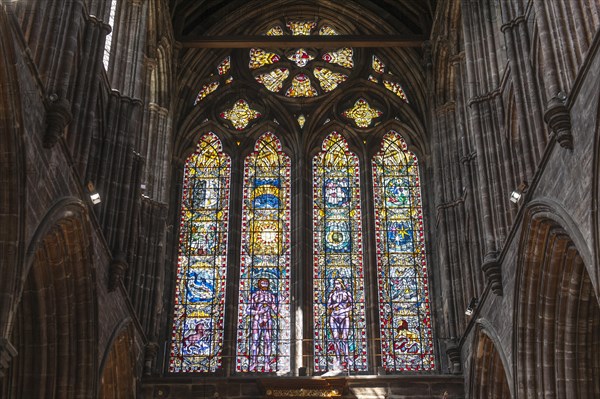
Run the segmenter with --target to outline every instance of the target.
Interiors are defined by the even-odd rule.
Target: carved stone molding
[[[0,378],[3,378],[5,375],[5,371],[8,370],[11,361],[18,353],[15,347],[7,339],[2,337],[0,340]]]
[[[573,149],[573,137],[571,131],[571,124],[570,113],[563,100],[557,97],[553,97],[549,102],[544,117],[545,121],[556,136],[556,138],[562,148]]]
[[[446,349],[446,353],[448,357],[450,364],[452,374],[460,374],[462,370],[461,355],[460,347],[454,344],[452,344]]]
[[[121,252],[116,255],[112,261],[110,266],[109,277],[109,291],[113,291],[122,283],[125,272],[127,270],[128,266],[124,253]]]
[[[51,99],[51,97],[49,106],[46,113],[46,131],[43,140],[43,146],[46,148],[52,148],[64,134],[64,130],[73,119],[70,109],[71,109],[71,105],[66,99],[60,98]]]
[[[481,267],[485,275],[487,280],[491,287],[493,293],[499,296],[503,295],[502,279],[501,270],[501,265],[498,259],[498,252],[490,252],[484,256],[484,261]]]
[[[159,345],[154,342],[150,342],[145,346],[144,353],[144,375],[151,375],[152,369],[152,364],[157,355],[159,349]]]

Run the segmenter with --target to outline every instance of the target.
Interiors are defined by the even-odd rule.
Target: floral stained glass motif
[[[289,60],[294,62],[298,67],[302,67],[306,66],[308,62],[313,60],[314,56],[308,53],[305,49],[301,48],[299,48],[293,53],[287,57]]]
[[[239,299],[236,371],[241,372],[285,372],[290,370],[290,176],[290,159],[281,149],[281,145],[276,136],[269,132],[263,135],[257,140],[254,151],[245,159],[242,214],[242,243],[240,271],[240,294]]]
[[[427,265],[424,236],[418,161],[414,153],[407,150],[406,142],[398,133],[391,131],[384,136],[380,151],[372,159],[376,230],[382,363],[387,370],[431,370],[435,368],[434,359],[427,277]]]
[[[317,96],[317,92],[315,88],[311,84],[310,78],[305,74],[298,74],[293,78],[291,87],[286,91],[286,97],[312,97]]]
[[[229,56],[224,59],[221,62],[217,67],[218,73],[220,75],[225,75],[229,72],[231,65],[231,57]]]
[[[237,130],[242,130],[247,127],[251,120],[253,120],[262,116],[258,111],[251,109],[246,101],[241,99],[234,104],[232,108],[221,113],[220,116],[221,118],[229,120]]]
[[[250,54],[249,69],[256,69],[266,65],[272,64],[281,60],[278,54],[267,52],[265,50],[257,48],[253,48],[250,50]]]
[[[388,80],[383,80],[383,83],[386,88],[395,94],[403,100],[408,103],[408,100],[400,84],[396,83],[397,82],[392,82]]]
[[[189,156],[185,164],[182,200],[179,249],[173,330],[171,340],[170,372],[213,372],[221,367],[223,342],[223,322],[225,306],[225,287],[227,263],[227,242],[230,174],[230,158],[222,152],[221,143],[215,134],[209,133],[202,137],[195,152]]]
[[[347,142],[339,133],[333,132],[323,142],[322,151],[313,158],[313,227],[314,239],[313,244],[314,324],[314,366],[316,372],[335,370],[358,371],[367,369],[367,353],[365,309],[361,214],[359,169],[358,157],[349,151]]]
[[[352,48],[342,48],[337,50],[326,53],[322,55],[322,59],[326,62],[336,64],[346,68],[353,68],[354,65],[353,60],[353,52]]]
[[[331,27],[327,25],[323,25],[320,29],[319,31],[319,35],[338,35],[338,33]]]
[[[286,25],[293,35],[310,35],[312,30],[316,28],[316,22],[306,21],[289,21]]]
[[[370,126],[372,122],[372,119],[377,118],[383,114],[382,112],[376,109],[370,107],[366,100],[362,99],[358,99],[355,103],[353,107],[343,112],[342,115],[343,116],[350,119],[353,119],[356,125],[363,128]]]
[[[214,81],[207,84],[203,86],[199,92],[195,101],[194,104],[195,105],[197,104],[213,92],[219,87],[219,83],[218,81]]]
[[[281,36],[284,34],[282,29],[281,26],[275,26],[271,28],[266,32],[267,37],[268,36]]]
[[[321,88],[326,92],[334,90],[341,83],[347,80],[348,76],[344,74],[340,73],[333,72],[326,68],[316,67],[313,72],[315,77],[319,80]]]
[[[255,76],[256,81],[264,85],[269,91],[274,92],[279,92],[282,88],[284,81],[288,78],[289,74],[289,70],[286,68],[278,68],[266,73]]]
[[[377,56],[373,55],[372,58],[372,68],[376,73],[383,74],[385,71],[385,65]]]

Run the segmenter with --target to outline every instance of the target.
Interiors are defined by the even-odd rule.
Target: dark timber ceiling
[[[170,4],[176,36],[179,41],[207,35],[211,36],[222,34],[236,35],[247,34],[241,27],[232,31],[223,27],[223,21],[230,21],[232,26],[250,11],[262,9],[265,14],[277,12],[283,17],[297,15],[289,15],[291,7],[296,10],[303,9],[307,17],[314,16],[321,16],[324,12],[352,18],[351,14],[358,15],[370,15],[374,22],[373,27],[358,27],[358,31],[344,33],[349,34],[401,34],[416,35],[427,37],[431,28],[436,0],[306,0],[302,1],[268,0],[171,0]],[[379,25],[381,31],[375,31]],[[381,23],[377,25],[376,18]]]

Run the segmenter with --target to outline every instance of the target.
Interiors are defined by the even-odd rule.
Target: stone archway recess
[[[567,398],[600,396],[600,308],[582,257],[572,238],[558,222],[550,219],[551,210],[532,208],[526,215],[522,236],[518,267],[520,271],[519,286],[517,290],[517,309],[515,318],[516,332],[516,363],[515,368],[518,384],[519,396],[526,397]]]

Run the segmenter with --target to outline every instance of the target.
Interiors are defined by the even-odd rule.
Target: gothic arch
[[[519,396],[570,397],[591,397],[600,395],[600,308],[586,266],[586,247],[579,247],[577,231],[554,207],[537,202],[526,210],[521,236],[517,268],[519,274],[516,287],[515,338],[515,371]]]
[[[115,331],[112,336],[100,368],[99,398],[131,398],[135,397],[136,389],[135,383],[136,377],[136,364],[134,342],[134,334],[132,321],[128,319],[123,322]]]
[[[28,252],[28,268],[19,306],[16,312],[12,338],[19,352],[12,365],[8,375],[10,392],[4,392],[10,397],[47,397],[86,398],[94,395],[97,378],[96,298],[92,255],[91,234],[84,204],[76,200],[65,199],[54,206],[43,220],[34,236]]]
[[[487,320],[477,320],[478,327],[473,347],[474,349],[471,370],[470,396],[480,398],[500,399],[511,398],[514,396],[512,389],[512,380],[506,357],[502,349],[496,332]]]

